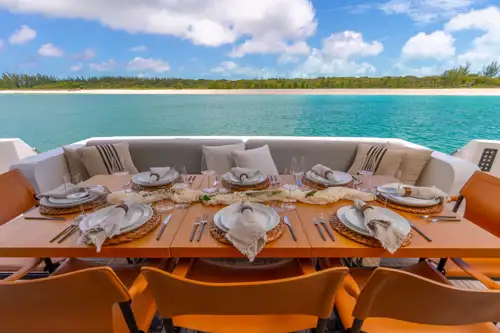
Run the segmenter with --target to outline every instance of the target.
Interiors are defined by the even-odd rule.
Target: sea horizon
[[[124,94],[0,94],[0,132],[3,137],[17,137],[43,151],[89,138],[101,136],[165,136],[174,135],[193,136],[197,135],[276,136],[376,137],[399,138],[449,154],[473,139],[499,139],[500,130],[492,120],[500,118],[500,99],[493,96],[412,96],[380,95],[312,95],[295,94],[283,95],[226,95],[210,94],[204,95],[154,94],[146,95]]]

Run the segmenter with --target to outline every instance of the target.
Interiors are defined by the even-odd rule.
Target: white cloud
[[[147,47],[143,45],[138,45],[140,46],[136,46],[129,49],[129,51],[134,52],[144,52],[148,50],[148,48]]]
[[[82,63],[79,63],[72,65],[70,68],[71,71],[79,71],[83,68],[83,64]]]
[[[9,43],[13,45],[21,45],[27,43],[36,38],[37,34],[37,32],[33,29],[26,25],[22,25],[19,29],[14,32],[9,38]],[[1,8],[1,3],[0,6]]]
[[[116,63],[113,59],[109,59],[109,60],[104,62],[98,63],[91,63],[88,67],[92,70],[104,72],[105,71],[110,71],[115,69],[116,67]]]
[[[354,61],[343,58],[332,58],[326,55],[318,49],[313,49],[310,55],[305,62],[296,68],[293,72],[292,77],[311,77],[327,75],[342,76],[362,76],[375,73],[376,69],[374,66],[366,62],[359,63]]]
[[[91,48],[88,48],[83,51],[79,53],[73,55],[74,60],[75,59],[82,60],[88,60],[93,58],[96,56],[96,52],[95,50]]]
[[[223,61],[217,66],[211,69],[211,72],[216,73],[222,76],[231,77],[248,77],[267,78],[271,77],[276,76],[275,72],[265,68],[257,68],[249,66],[245,66],[241,67],[236,63],[232,61]]]
[[[403,47],[401,53],[402,57],[408,59],[429,59],[444,60],[453,57],[455,53],[454,40],[455,40],[452,35],[440,30],[429,34],[422,32],[419,33],[408,40]]]
[[[404,62],[398,62],[391,68],[392,69],[385,74],[388,75],[402,75],[406,76],[408,75],[420,77],[427,76],[439,75],[445,70],[451,68],[445,64],[415,67],[409,65]]]
[[[475,3],[483,2],[480,0],[391,0],[379,5],[379,9],[380,9],[387,14],[406,14],[414,21],[420,23],[429,23],[444,19],[450,18],[459,13],[465,11],[471,7]]]
[[[63,1],[45,0],[0,0],[0,7],[19,13],[36,13],[59,18],[77,18],[97,21],[110,28],[135,33],[170,35],[188,40],[195,45],[216,46],[235,43],[241,40],[243,43],[235,48],[235,54],[239,56],[249,53],[260,51],[270,53],[283,52],[282,50],[293,50],[315,33],[317,24],[312,3],[308,0],[261,0],[245,1],[223,0],[155,1],[122,0],[118,1],[86,0],[67,0]],[[278,51],[274,51],[275,45]]]
[[[376,56],[383,52],[383,44],[377,41],[369,42],[365,42],[361,33],[352,31],[345,31],[338,33],[334,33],[322,40],[322,49],[313,49],[306,60],[293,71],[292,76],[303,77],[327,75],[358,76],[372,74],[376,72],[376,68],[372,65],[366,62],[358,62],[352,59],[364,57]]]
[[[375,56],[379,54],[383,51],[383,44],[377,41],[370,43],[365,42],[361,33],[352,31],[345,31],[338,33],[334,33],[323,40],[323,53],[334,58],[342,58],[346,59],[355,56],[363,57],[364,56]]]
[[[140,57],[136,57],[130,61],[127,68],[130,70],[137,71],[151,70],[157,73],[162,73],[170,70],[170,67],[168,63],[161,59],[145,58]]]
[[[63,55],[63,51],[51,43],[46,43],[48,44],[44,44],[39,48],[38,53],[38,54],[42,56],[53,57],[60,57]]]
[[[497,7],[489,7],[481,10],[473,10],[467,13],[460,14],[454,17],[445,25],[445,29],[451,33],[466,30],[478,30],[483,32],[483,34],[473,39],[471,46],[467,51],[457,56],[457,62],[462,64],[470,60],[473,69],[480,69],[486,63],[491,61],[500,60],[500,9]]]
[[[248,40],[237,46],[233,48],[233,49],[229,56],[234,57],[242,57],[248,54],[273,54],[280,53],[283,55],[307,55],[311,49],[305,41],[300,41],[293,43],[289,43],[282,41],[278,39],[274,40],[268,37],[258,40]]]

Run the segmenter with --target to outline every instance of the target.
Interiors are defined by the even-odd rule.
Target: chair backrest
[[[336,294],[347,273],[347,268],[334,268],[303,276],[271,281],[238,283],[208,283],[191,280],[176,276],[155,268],[145,267],[141,270],[153,292],[160,315],[165,318],[170,318],[181,315],[193,314],[202,315],[253,315],[276,314],[301,314],[318,316],[320,318],[328,318],[333,310],[334,300]]]
[[[466,183],[460,191],[460,195],[466,199],[466,205],[464,215],[464,217],[482,228],[499,237],[500,237],[500,206],[497,199],[500,197],[500,179],[484,172],[476,171]]]
[[[0,175],[0,225],[4,224],[34,206],[37,202],[34,190],[29,182],[19,170],[15,169]]]
[[[126,302],[131,299],[127,290],[112,270],[107,267],[98,267],[41,279],[9,282],[0,282],[0,331],[4,333],[13,333],[34,331],[39,332],[64,333],[113,332],[113,306],[118,306],[117,302]]]
[[[356,319],[361,320],[371,317],[378,317],[395,319],[415,323],[433,325],[464,325],[478,323],[500,321],[500,290],[470,290],[460,289],[444,284],[404,271],[386,268],[377,268],[373,273],[357,299],[353,314]]]

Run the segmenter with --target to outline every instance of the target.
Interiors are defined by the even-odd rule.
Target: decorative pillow
[[[399,169],[401,171],[400,180],[403,184],[414,185],[421,173],[423,169],[428,162],[431,157],[433,151],[428,149],[415,149],[391,143],[386,143],[383,147],[393,150],[401,150],[406,152]]]
[[[79,148],[77,151],[80,155],[90,177],[100,174],[111,174],[114,172],[113,165],[117,165],[118,171],[126,171],[132,174],[139,173],[138,172],[132,160],[129,150],[129,145],[126,141],[121,143],[91,146]]]
[[[272,158],[268,145],[263,146],[258,148],[241,151],[232,151],[232,155],[236,164],[236,166],[244,168],[259,169],[263,173],[267,175],[278,175],[278,171]]]
[[[387,149],[380,146],[367,144],[358,144],[356,156],[354,161],[348,173],[355,174],[362,170],[371,171],[376,175],[396,176],[395,175],[405,155],[405,152],[401,150],[397,150]]]
[[[209,170],[214,170],[218,174],[223,174],[230,171],[235,165],[233,157],[231,154],[232,151],[245,151],[245,143],[238,143],[238,144],[218,146],[202,146],[203,155],[206,161],[207,166]]]
[[[81,180],[86,180],[90,177],[85,166],[77,149],[78,148],[73,148],[69,146],[64,146],[63,149],[65,158],[66,158],[71,179],[75,179],[76,175],[79,173]]]

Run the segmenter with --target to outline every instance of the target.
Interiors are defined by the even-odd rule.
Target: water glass
[[[65,196],[67,197],[69,193],[68,192],[68,184],[71,183],[71,175],[69,174],[64,174],[62,177],[64,186]]]
[[[211,177],[209,177],[215,173],[215,171],[213,170],[208,168],[207,162],[205,157],[203,153],[202,155],[201,172],[202,174],[207,176],[208,183],[207,187],[210,188],[211,188]]]
[[[305,160],[304,156],[297,158],[293,155],[291,162],[290,171],[291,173],[294,177],[296,181],[296,185],[298,186],[302,186],[302,178],[305,172]]]
[[[122,178],[130,173],[124,170],[122,162],[121,163],[120,159],[114,157],[110,159],[111,165],[111,174]]]

